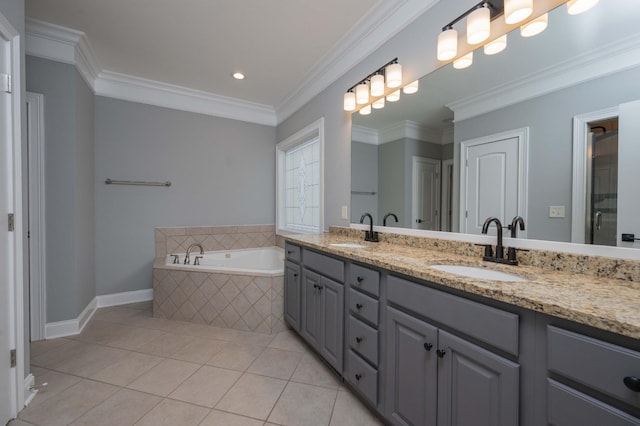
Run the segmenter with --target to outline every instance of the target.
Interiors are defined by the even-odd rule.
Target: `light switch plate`
[[[549,217],[552,218],[564,218],[565,216],[565,206],[550,206],[549,209]]]
[[[342,207],[341,205],[341,218],[347,220],[348,218],[348,206],[343,205]]]

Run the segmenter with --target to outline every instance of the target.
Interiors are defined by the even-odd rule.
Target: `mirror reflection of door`
[[[586,234],[588,238],[587,243],[601,245],[616,246],[617,221],[618,171],[618,118],[614,117],[610,119],[592,122],[588,124],[590,131],[587,151],[592,156],[588,168],[590,188],[587,195],[588,217],[586,223],[589,228]]]
[[[412,227],[415,229],[430,230],[439,230],[440,177],[440,160],[413,156],[412,167],[413,174],[412,197]]]

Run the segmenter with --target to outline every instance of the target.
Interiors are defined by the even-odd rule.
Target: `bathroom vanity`
[[[463,256],[444,250],[389,243],[367,243],[335,233],[321,235],[285,237],[285,319],[369,406],[390,425],[640,425],[640,283],[528,266],[513,267],[483,263],[480,257]],[[496,281],[452,274],[431,267],[444,264],[472,267],[517,275],[522,281]]]

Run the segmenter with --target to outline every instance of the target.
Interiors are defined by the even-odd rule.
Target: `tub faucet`
[[[204,250],[202,245],[198,243],[193,243],[188,247],[184,261],[184,264],[190,264],[190,254],[193,248],[197,248],[196,247],[200,249],[200,254],[202,255],[204,254]]]
[[[397,214],[392,213],[388,213],[384,216],[383,221],[383,226],[386,226],[386,221],[389,216],[393,217],[396,223],[398,223],[398,219],[396,215]]]
[[[378,236],[378,232],[374,232],[373,227],[373,219],[370,213],[365,213],[361,216],[360,220],[360,224],[364,224],[364,220],[367,216],[368,217],[370,221],[370,229],[369,231],[365,231],[365,241],[374,242],[379,242]]]
[[[495,223],[497,228],[497,243],[495,251],[495,256],[491,254],[491,246],[489,245],[485,246],[485,254],[482,260],[500,263],[505,263],[504,258],[504,253],[502,231],[502,225],[499,219],[495,217],[488,217],[484,223],[482,229],[482,234],[487,234],[489,227],[491,223]]]

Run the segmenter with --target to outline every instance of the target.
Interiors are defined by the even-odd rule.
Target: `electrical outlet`
[[[343,206],[345,205],[341,206],[341,218],[345,220],[346,220],[349,218],[348,215],[348,206]]]
[[[549,217],[552,218],[564,218],[565,216],[565,206],[550,206],[549,209]]]

